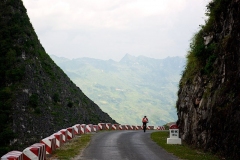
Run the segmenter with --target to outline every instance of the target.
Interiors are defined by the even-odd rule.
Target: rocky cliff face
[[[31,144],[35,143],[59,130],[73,125],[78,123],[95,124],[102,122],[116,123],[109,115],[104,112],[77,87],[55,63],[50,58],[40,43],[36,34],[30,22],[25,9],[21,0],[5,0],[0,2],[0,51],[0,78],[1,76],[0,88],[0,155],[5,153],[10,149],[22,149]]]
[[[178,119],[177,123],[180,128],[180,134],[182,139],[189,144],[215,153],[219,153],[222,155],[231,159],[240,159],[240,89],[240,17],[240,0],[213,0],[208,6],[208,11],[209,19],[196,36],[191,44],[191,49],[188,55],[188,63],[182,77],[178,94],[177,108],[178,112]]]

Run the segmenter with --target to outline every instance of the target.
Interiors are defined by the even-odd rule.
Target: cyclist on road
[[[147,127],[148,119],[145,115],[142,120],[143,125],[143,129],[145,133]]]

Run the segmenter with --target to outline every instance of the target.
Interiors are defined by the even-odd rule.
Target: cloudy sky
[[[170,56],[185,56],[189,48],[190,41],[193,36],[199,29],[199,25],[204,25],[206,6],[211,0],[22,0],[27,10],[28,14],[41,43],[48,54],[53,54],[61,57],[74,58],[87,57],[106,60],[111,59],[118,61],[127,53],[134,56],[142,55],[153,58],[161,59]]]

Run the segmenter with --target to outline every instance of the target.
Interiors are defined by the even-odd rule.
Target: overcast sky
[[[206,6],[211,0],[22,0],[27,10],[30,19],[41,43],[49,55],[53,54],[60,57],[75,58],[87,57],[106,60],[111,59],[118,61],[127,53],[134,56],[144,55],[143,56],[160,59],[175,56],[186,56],[189,46],[190,41],[193,36],[199,29],[199,25],[204,25]]]

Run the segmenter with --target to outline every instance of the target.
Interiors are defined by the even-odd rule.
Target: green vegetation
[[[199,32],[195,34],[190,45],[190,50],[187,56],[187,64],[180,83],[180,86],[184,84],[185,83],[191,83],[197,72],[198,73],[210,76],[215,73],[214,72],[214,63],[217,57],[219,50],[222,46],[226,46],[228,39],[229,41],[229,36],[224,37],[226,38],[221,42],[216,42],[212,34],[213,30],[217,30],[216,29],[214,25],[220,20],[216,18],[223,12],[227,12],[225,10],[226,5],[230,2],[227,0],[212,0],[207,6],[207,10],[206,15],[208,16],[208,20],[206,20],[206,24],[201,26],[201,28]],[[208,43],[205,43],[205,37],[206,39],[210,39]]]
[[[196,34],[192,40],[192,42],[190,45],[190,50],[187,56],[187,64],[185,70],[183,74],[182,83],[187,82],[187,81],[191,83],[196,74],[196,73],[200,72],[201,74],[210,75],[213,71],[213,64],[216,59],[216,48],[217,44],[214,42],[210,42],[210,44],[205,45],[204,42],[204,34],[203,29]]]
[[[11,140],[16,137],[11,128],[12,121],[12,117],[10,116],[11,112],[11,103],[13,95],[12,92],[11,88],[7,87],[3,87],[5,88],[0,89],[0,155],[2,155],[7,152],[11,150],[12,148],[9,146],[8,145],[10,141]]]
[[[41,114],[41,109],[38,107],[34,109],[34,113],[38,115]]]
[[[67,105],[70,109],[71,108],[73,107],[73,102],[69,101]]]
[[[36,93],[32,94],[29,98],[29,107],[31,107],[31,109],[29,110],[31,110],[36,114],[38,115],[41,114],[41,111],[39,103],[39,98],[38,94],[34,94]]]
[[[43,63],[41,63],[44,70],[51,78],[51,80],[55,81],[56,79],[54,72],[53,67],[54,62],[52,61],[48,54],[45,54],[47,53],[43,50],[44,51],[39,51],[39,55],[40,61]]]
[[[26,14],[26,10],[22,5],[22,1],[16,1],[10,0],[12,1],[0,1],[0,13],[1,17],[0,22],[0,51],[1,49],[0,58],[0,75],[1,79],[0,84],[0,156],[9,151],[10,151],[12,146],[9,146],[10,141],[16,137],[12,130],[12,122],[13,122],[11,114],[12,114],[12,104],[14,100],[15,94],[16,89],[18,88],[21,81],[24,77],[25,73],[25,66],[19,62],[21,62],[20,55],[24,52],[25,46],[21,44],[24,40],[23,40],[29,32],[29,27],[25,24],[29,24],[29,20]]]
[[[93,134],[84,134],[80,136],[78,136],[76,137],[71,140],[63,145],[62,147],[57,149],[51,156],[51,158],[56,158],[62,160],[69,160],[74,157],[80,154],[83,149],[87,146],[91,139],[92,135]]]
[[[59,102],[60,101],[60,97],[58,93],[54,93],[54,95],[52,97],[55,103]]]
[[[38,95],[36,94],[32,94],[29,98],[29,104],[32,108],[36,108],[38,105]]]
[[[202,28],[204,28],[204,32],[211,32],[213,28],[214,23],[219,20],[216,18],[219,16],[216,16],[222,14],[220,13],[226,11],[225,8],[229,2],[229,0],[212,0],[207,6],[207,13],[206,11],[205,15],[208,16],[208,20],[206,21],[206,25]]]
[[[0,13],[1,17],[0,24],[1,27],[0,32],[0,47],[1,51],[0,56],[0,75],[1,79],[0,84],[0,146],[0,156],[9,151],[14,147],[9,145],[12,139],[17,138],[17,135],[14,134],[12,130],[13,116],[11,116],[12,112],[13,114],[12,107],[16,100],[17,93],[23,84],[22,85],[22,81],[26,76],[26,66],[36,66],[35,62],[29,60],[31,56],[36,57],[36,53],[40,52],[44,50],[40,45],[37,37],[26,13],[26,10],[23,6],[22,1],[14,1],[12,0],[8,1],[0,1]],[[33,113],[37,114],[41,114],[38,95],[33,93],[29,98],[28,105]],[[43,62],[43,67],[48,71]],[[33,77],[37,77],[35,74]],[[26,56],[28,58],[26,61]]]
[[[167,151],[167,152],[172,153],[176,156],[181,159],[188,160],[218,160],[219,158],[209,153],[204,153],[203,151],[197,150],[185,144],[179,145],[173,145],[167,144],[167,138],[169,138],[169,132],[167,131],[161,131],[157,132],[153,132],[151,135],[152,140],[156,142],[156,143]]]

